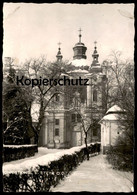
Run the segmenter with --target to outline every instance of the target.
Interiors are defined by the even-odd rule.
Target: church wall
[[[115,144],[116,138],[119,136],[118,131],[119,131],[118,122],[117,120],[113,121],[103,121],[101,124],[101,147],[104,154],[106,150],[107,149],[111,146],[114,146]]]
[[[111,145],[115,145],[116,138],[119,136],[118,131],[119,131],[119,127],[117,121],[112,121],[111,124]]]
[[[71,113],[69,113],[65,115],[65,127],[66,131],[65,136],[66,147],[68,148],[72,147],[72,142],[71,144],[72,138],[72,128],[71,117]]]
[[[47,119],[48,118],[44,117],[42,127],[40,131],[39,136],[38,145],[41,146],[46,146],[47,144],[47,129],[46,131],[47,127]]]
[[[54,146],[54,129],[53,116],[49,116],[51,117],[48,117],[48,125],[47,123],[48,127],[47,130],[48,130],[47,134],[48,138],[47,146],[53,148]]]
[[[101,127],[101,151],[103,151],[104,141],[105,128],[105,124],[104,123],[106,122],[102,122]]]
[[[89,80],[89,85],[87,87],[87,107],[91,107],[92,105],[92,100],[93,94],[91,84],[92,86],[92,82],[90,77],[88,78]]]
[[[72,137],[71,136],[71,127],[69,114],[67,114],[64,112],[58,113],[60,112],[56,113],[53,116],[52,112],[49,117],[48,115],[47,132],[47,146],[53,148],[63,148],[70,147],[71,144],[70,143]],[[55,122],[56,119],[59,119],[59,123],[58,126]],[[55,131],[58,129],[60,134],[56,135]],[[46,128],[45,129],[46,131]],[[45,133],[46,135],[46,132]],[[44,136],[44,133],[43,134]]]
[[[60,122],[59,128],[60,134],[59,139],[60,137],[60,144],[63,143],[64,143],[65,130],[64,132],[65,128],[64,123],[64,114],[62,115],[63,114],[59,115],[58,115]]]
[[[89,107],[100,108],[102,109],[104,99],[103,97],[103,93],[102,93],[105,88],[104,83],[102,81],[102,76],[95,75],[95,73],[94,75],[90,74],[92,75],[88,75],[89,83],[91,85],[87,86],[87,106]],[[97,101],[93,101],[93,91],[96,90],[97,92]],[[96,80],[95,77],[95,76],[96,76]],[[102,113],[102,110],[101,111]]]

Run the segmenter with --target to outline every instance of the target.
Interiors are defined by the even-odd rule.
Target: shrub
[[[86,152],[85,148],[81,148],[80,150],[75,152],[71,154],[65,154],[58,159],[59,160],[52,161],[47,165],[39,165],[35,167],[36,168],[30,170],[26,173],[12,173],[3,175],[4,192],[49,192],[52,185],[54,188],[59,182],[61,180],[66,176],[79,165],[82,161],[86,159]],[[100,143],[92,145],[92,144],[88,146],[89,151],[93,153],[97,151],[99,152],[100,150]]]
[[[124,171],[133,171],[133,152],[132,148],[128,147],[124,145],[120,145],[118,146],[114,146],[110,148],[107,152],[107,158],[108,162],[112,165],[114,169],[116,169]]]
[[[3,150],[3,162],[10,162],[10,161],[22,159],[27,157],[34,156],[37,151],[38,153],[38,149],[37,145],[4,145]]]

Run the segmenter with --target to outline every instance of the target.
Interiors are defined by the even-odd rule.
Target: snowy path
[[[133,175],[130,173],[124,173],[119,171],[113,170],[109,164],[107,162],[104,155],[100,154],[100,155],[92,157],[91,157],[89,161],[85,161],[73,172],[62,181],[56,187],[51,189],[51,192],[78,192],[82,191],[95,192],[130,192],[131,190],[132,184],[129,180],[133,180]]]

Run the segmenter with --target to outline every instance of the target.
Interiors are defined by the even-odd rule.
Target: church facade
[[[88,65],[86,59],[87,58],[86,53],[87,48],[84,43],[81,42],[82,35],[80,30],[79,40],[73,48],[74,54],[72,62],[67,65],[74,68],[66,73],[65,78],[72,79],[76,81],[77,78],[80,78],[88,80],[88,85],[69,86],[69,84],[62,87],[64,93],[57,94],[50,103],[48,107],[45,111],[45,116],[43,121],[43,125],[41,129],[39,140],[39,146],[45,146],[49,148],[68,148],[84,144],[85,135],[84,131],[88,130],[88,134],[87,138],[88,142],[100,141],[100,133],[101,135],[100,125],[98,122],[104,115],[106,106],[105,99],[105,87],[107,79],[103,71],[102,67],[99,63],[98,59],[99,55],[97,51],[96,42],[92,56],[92,60],[91,65]],[[60,63],[63,57],[61,53],[60,45],[58,52],[56,56],[57,58],[57,62]]]

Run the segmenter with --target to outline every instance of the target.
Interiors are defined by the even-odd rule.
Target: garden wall
[[[76,147],[66,150],[65,150],[61,153],[62,152],[57,152],[53,157],[53,154],[46,155],[45,157],[41,157],[41,162],[40,160],[35,164],[31,165],[32,167],[26,172],[21,171],[16,173],[15,172],[11,173],[5,170],[5,174],[3,176],[3,191],[6,192],[49,192],[51,187],[55,187],[59,182],[61,180],[66,176],[79,165],[82,161],[86,159],[86,156],[87,152],[86,148],[82,146],[83,147]],[[88,145],[89,153],[92,154],[98,154],[100,151],[100,143],[95,143],[97,144],[92,144]],[[46,157],[47,155],[47,159],[45,159]],[[57,159],[55,160],[52,159]]]
[[[10,161],[22,159],[27,157],[34,156],[37,151],[38,153],[38,149],[37,145],[4,145],[3,148],[3,162],[10,162]]]

